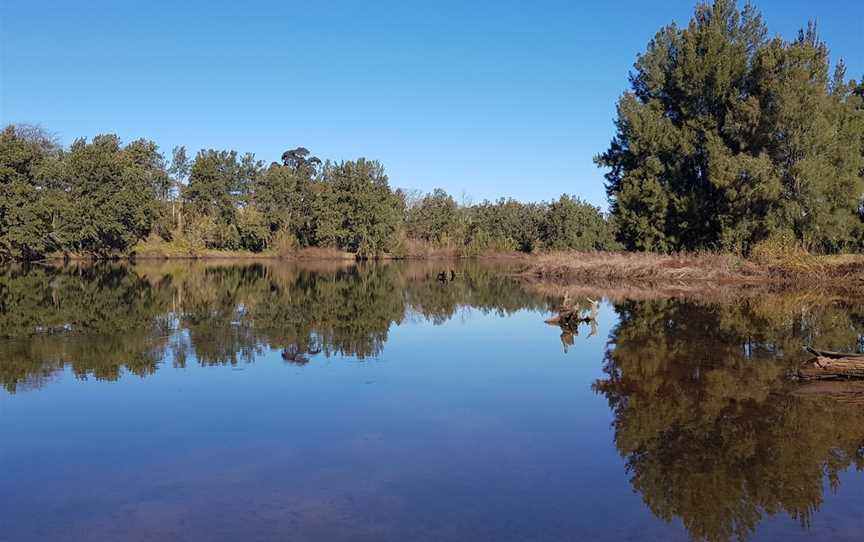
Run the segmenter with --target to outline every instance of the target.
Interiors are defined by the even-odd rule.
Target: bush
[[[750,254],[750,260],[757,264],[791,266],[797,267],[805,264],[811,257],[810,253],[806,250],[792,232],[784,231],[776,233],[757,243],[752,248]]]
[[[286,256],[295,253],[299,248],[300,244],[295,235],[288,231],[284,230],[280,230],[272,235],[272,239],[270,245],[271,250],[280,256]]]
[[[245,249],[255,252],[260,252],[268,248],[270,244],[272,236],[270,229],[270,225],[265,216],[253,207],[246,207],[239,211],[237,217],[237,228],[239,232],[240,242]]]

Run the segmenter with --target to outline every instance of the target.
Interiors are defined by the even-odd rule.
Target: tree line
[[[492,250],[532,251],[542,248],[591,250],[615,248],[613,228],[600,209],[568,194],[550,203],[523,203],[510,199],[463,206],[441,189],[424,195],[391,188],[382,163],[362,158],[338,162],[320,160],[303,147],[286,151],[279,162],[265,164],[250,153],[242,154],[232,150],[202,150],[190,159],[184,146],[175,148],[169,160],[152,141],[141,139],[125,144],[115,135],[99,135],[90,140],[78,139],[66,149],[41,129],[9,125],[0,134],[0,258],[33,260],[55,252],[106,257],[131,254],[140,241],[156,239],[190,251],[201,249],[286,252],[301,247],[325,247],[353,252],[364,258],[387,254],[406,256],[418,243],[425,247],[447,247],[463,255]]]
[[[853,251],[864,247],[864,84],[848,79],[841,59],[832,71],[828,48],[812,22],[791,41],[769,36],[761,15],[750,4],[739,11],[734,0],[718,0],[712,5],[701,3],[684,29],[672,24],[661,29],[638,57],[630,76],[630,88],[617,102],[617,133],[608,149],[595,160],[609,170],[606,176],[610,210],[618,227],[619,240],[629,249],[660,251],[708,249],[749,253],[758,243],[787,240],[817,252]]]
[[[795,39],[770,38],[762,17],[750,4],[739,10],[734,0],[718,0],[712,4],[700,3],[686,28],[670,24],[659,31],[636,61],[628,89],[617,103],[616,134],[607,150],[594,159],[606,172],[609,213],[568,194],[553,202],[525,203],[507,199],[462,206],[442,190],[420,195],[391,188],[381,163],[369,160],[321,161],[303,147],[285,151],[280,161],[267,165],[253,156],[230,150],[202,150],[190,159],[184,147],[175,148],[168,160],[153,142],[142,139],[123,144],[115,134],[77,140],[65,149],[42,131],[28,126],[8,126],[0,134],[0,259],[35,259],[51,253],[89,254],[100,257],[129,253],[144,239],[160,239],[182,250],[239,250],[284,252],[303,247],[337,248],[368,257],[387,253],[403,257],[421,247],[446,247],[464,256],[490,250],[528,252],[545,249],[674,251],[713,250],[748,255],[758,246],[797,246],[821,253],[864,250],[864,82],[848,81],[842,60],[832,70],[828,47],[811,22]]]

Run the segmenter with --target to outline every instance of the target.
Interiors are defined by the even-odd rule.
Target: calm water
[[[544,323],[560,299],[539,294],[492,266],[438,263],[368,266],[169,263],[110,267],[2,269],[0,278],[0,540],[124,541],[417,540],[451,541],[652,540],[862,540],[864,530],[864,404],[830,393],[812,393],[787,383],[783,373],[801,358],[802,343],[837,349],[856,348],[864,323],[864,304],[804,295],[679,300],[662,298],[634,301],[606,292],[595,330],[583,325],[577,336]],[[456,280],[442,285],[435,274],[456,265]]]

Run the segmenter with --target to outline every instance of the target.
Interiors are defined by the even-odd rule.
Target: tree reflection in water
[[[612,334],[604,365],[605,378],[594,383],[595,390],[606,397],[614,413],[615,444],[625,461],[632,485],[655,515],[668,521],[679,517],[693,539],[715,541],[748,538],[763,517],[783,512],[806,525],[823,500],[823,481],[827,476],[831,489],[838,489],[838,474],[852,465],[861,470],[864,465],[864,409],[858,404],[840,401],[818,394],[798,394],[785,377],[786,370],[802,356],[801,344],[812,341],[838,348],[852,348],[858,343],[864,306],[814,304],[804,299],[772,297],[747,298],[721,304],[703,304],[670,300],[619,303],[616,307],[620,320]]]
[[[798,388],[785,379],[786,371],[803,358],[802,343],[844,351],[858,347],[864,323],[864,305],[802,296],[761,295],[731,298],[716,302],[669,299],[613,302],[619,318],[608,339],[602,377],[593,385],[613,410],[614,439],[635,489],[655,515],[668,521],[679,517],[693,539],[720,541],[748,537],[764,517],[784,512],[806,526],[823,501],[824,480],[835,490],[843,469],[864,467],[864,408],[857,387],[843,383],[842,394],[830,396],[831,388]],[[507,315],[521,309],[553,311],[560,300],[524,289],[498,267],[467,262],[458,264],[455,282],[438,282],[441,264],[235,264],[170,262],[161,264],[10,268],[0,271],[0,382],[8,392],[40,386],[67,366],[77,377],[115,380],[125,373],[148,376],[166,363],[212,365],[250,363],[266,350],[277,350],[286,364],[314,363],[316,356],[342,356],[358,360],[380,356],[392,325],[418,318],[441,324],[466,307]],[[567,347],[573,336],[561,336]]]
[[[364,359],[380,355],[391,325],[413,315],[442,324],[464,306],[505,314],[524,308],[547,309],[552,301],[525,291],[497,268],[466,263],[459,264],[459,279],[443,284],[435,280],[439,268],[433,264],[312,264],[308,265],[191,263],[175,262],[162,264],[11,268],[0,271],[0,382],[10,393],[21,387],[39,386],[67,364],[78,377],[116,380],[124,371],[143,377],[156,371],[165,358],[182,367],[191,356],[201,365],[251,363],[266,349],[280,350],[284,361],[302,365],[318,354]]]

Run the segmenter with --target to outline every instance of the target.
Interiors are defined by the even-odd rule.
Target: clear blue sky
[[[42,124],[69,144],[75,137],[115,131],[126,141],[142,136],[155,140],[166,152],[179,143],[193,150],[209,147],[250,151],[266,161],[276,160],[286,148],[304,145],[321,158],[342,159],[364,156],[384,162],[393,186],[427,190],[441,186],[458,197],[465,191],[476,201],[501,195],[527,200],[549,199],[563,192],[578,194],[597,204],[605,203],[602,173],[591,161],[613,135],[614,102],[627,85],[627,74],[636,56],[660,27],[673,20],[685,24],[694,9],[694,0],[593,2],[429,1],[280,2],[114,1],[45,2],[0,0],[0,121]],[[834,58],[843,56],[856,80],[864,73],[864,1],[766,0],[758,3],[771,33],[791,37],[810,18],[815,18]]]

